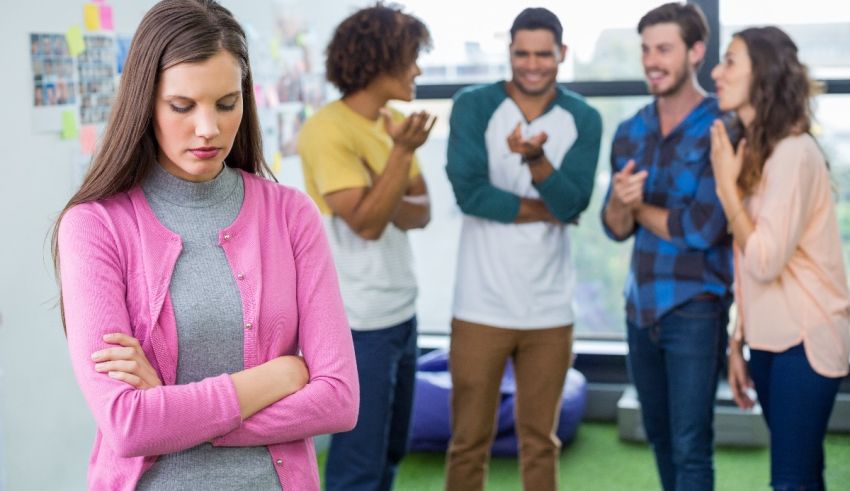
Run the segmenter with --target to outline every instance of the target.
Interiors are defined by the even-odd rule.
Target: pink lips
[[[188,150],[197,158],[203,160],[210,159],[215,157],[219,154],[220,149],[216,147],[200,147]]]

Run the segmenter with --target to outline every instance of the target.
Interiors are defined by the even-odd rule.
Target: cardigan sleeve
[[[290,231],[297,277],[296,291],[300,348],[310,374],[310,380],[305,387],[258,412],[245,420],[239,428],[214,440],[214,446],[252,446],[282,443],[323,434],[347,431],[353,428],[356,422],[359,408],[359,386],[352,338],[343,305],[331,253],[317,209],[306,197],[298,193],[289,215]]]
[[[120,332],[133,336],[126,300],[126,266],[119,249],[116,230],[106,214],[95,202],[72,207],[62,218],[59,230],[60,273],[67,338],[73,370],[84,397],[107,444],[121,457],[130,457],[165,454],[187,449],[238,427],[241,421],[237,394],[230,378],[227,374],[184,385],[162,386],[144,390],[136,389],[124,382],[95,371],[91,353],[111,346],[102,340],[106,333]]]

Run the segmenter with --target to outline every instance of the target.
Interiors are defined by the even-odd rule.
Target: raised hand
[[[746,147],[746,140],[742,138],[738,145],[737,149],[733,148],[722,120],[718,119],[713,122],[711,129],[711,162],[717,188],[718,195],[722,196],[737,192],[737,181],[743,165],[743,159]]]
[[[541,132],[526,139],[522,136],[521,129],[521,123],[518,123],[507,139],[507,143],[511,152],[521,154],[524,163],[530,162],[538,159],[543,156],[543,144],[547,141],[548,136],[545,132]]]
[[[104,341],[117,347],[106,348],[92,354],[92,359],[95,363],[94,369],[98,372],[106,373],[110,377],[124,382],[138,389],[146,389],[161,386],[162,382],[141,348],[137,338],[121,333],[110,333],[103,336]]]
[[[399,146],[408,151],[413,152],[426,141],[436,121],[436,117],[425,111],[419,111],[413,113],[400,122],[393,121],[391,113],[385,108],[381,108],[380,113],[384,121],[385,127],[387,132],[392,139],[395,145]]]
[[[612,185],[612,201],[623,208],[633,209],[643,202],[643,191],[646,178],[648,174],[646,170],[635,172],[636,164],[634,160],[629,160],[622,170],[614,174]]]

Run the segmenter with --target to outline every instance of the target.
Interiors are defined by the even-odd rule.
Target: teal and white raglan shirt
[[[453,315],[457,319],[497,327],[520,329],[538,329],[572,324],[574,319],[572,303],[576,277],[571,259],[568,222],[576,219],[589,203],[598,159],[601,131],[601,119],[598,112],[586,103],[581,96],[559,87],[555,98],[543,114],[528,122],[517,105],[507,94],[504,81],[492,84],[464,89],[455,96],[451,117],[446,169],[459,206],[464,213],[458,255]],[[542,149],[555,170],[545,181],[534,185],[528,166],[521,163],[521,156],[509,150],[507,139],[518,123],[527,137],[544,131],[549,136]],[[541,199],[560,223],[512,223],[519,210],[521,198]]]

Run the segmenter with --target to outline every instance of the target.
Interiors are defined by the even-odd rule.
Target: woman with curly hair
[[[431,216],[426,186],[414,152],[426,141],[435,119],[425,112],[416,112],[406,117],[386,106],[389,100],[413,100],[416,78],[421,72],[416,62],[420,50],[431,45],[428,30],[420,21],[398,9],[380,4],[357,11],[340,23],[327,49],[326,78],[340,90],[342,98],[323,107],[302,127],[298,145],[307,189],[321,210],[339,274],[345,308],[352,329],[361,388],[360,416],[354,431],[333,435],[327,460],[326,485],[328,490],[390,490],[398,465],[407,450],[415,378],[417,339],[415,305],[417,291],[407,230],[425,227]]]
[[[722,62],[712,72],[721,109],[735,112],[741,140],[735,149],[721,120],[712,126],[712,164],[717,183],[717,191],[734,238],[736,302],[739,316],[730,344],[728,376],[736,403],[744,409],[754,406],[746,390],[754,384],[771,436],[771,484],[775,490],[823,490],[823,439],[841,378],[847,375],[850,350],[850,301],[828,168],[820,148],[810,133],[812,84],[789,36],[776,27],[748,28],[734,35]],[[750,348],[749,364],[744,361],[741,349],[745,342]]]

